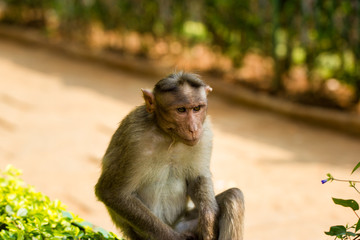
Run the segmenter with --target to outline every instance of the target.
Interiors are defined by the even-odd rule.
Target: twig
[[[349,182],[360,183],[360,181],[352,180],[346,180],[333,178],[332,180],[334,181],[345,182]]]

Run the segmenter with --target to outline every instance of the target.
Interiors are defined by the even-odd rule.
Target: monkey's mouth
[[[198,137],[182,136],[178,134],[176,134],[176,132],[174,128],[167,128],[167,130],[174,138],[183,143],[186,145],[190,146],[194,146],[199,142],[201,133]]]
[[[189,146],[194,146],[199,142],[200,138],[196,138],[194,139],[183,139],[183,143]]]

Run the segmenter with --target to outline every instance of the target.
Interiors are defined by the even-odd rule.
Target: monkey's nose
[[[195,125],[190,125],[189,127],[189,131],[192,133],[196,133],[198,131],[198,127]]]
[[[190,128],[189,131],[190,134],[188,135],[190,135],[192,140],[195,140],[199,138],[200,132],[198,128],[196,127],[192,128]]]
[[[197,131],[192,129],[189,130],[192,140],[193,138],[193,140],[197,138]]]

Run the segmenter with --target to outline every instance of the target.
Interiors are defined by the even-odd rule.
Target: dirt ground
[[[15,43],[0,38],[0,169],[4,169],[8,163],[22,170],[24,180],[53,199],[58,199],[67,205],[70,210],[87,220],[112,231],[117,232],[102,204],[95,199],[93,189],[100,172],[100,161],[112,134],[121,119],[135,106],[142,104],[140,88],[150,88],[158,79],[76,59],[36,46]],[[320,181],[330,172],[337,177],[349,177],[351,169],[360,159],[360,139],[330,130],[309,125],[268,112],[238,105],[234,105],[212,94],[210,98],[210,111],[215,136],[212,163],[212,169],[216,192],[235,186],[242,188],[246,198],[246,211],[245,240],[265,240],[286,239],[290,240],[311,239],[333,239],[323,234],[332,225],[354,223],[357,219],[351,211],[334,205],[330,197],[349,198],[359,197],[345,184],[335,183],[322,185]]]

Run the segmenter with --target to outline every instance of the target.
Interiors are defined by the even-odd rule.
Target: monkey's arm
[[[106,206],[114,211],[138,232],[151,239],[157,239],[172,240],[174,239],[179,240],[184,238],[180,234],[176,232],[169,226],[156,217],[135,195],[122,193],[121,189],[114,187],[115,183],[111,188],[105,183],[109,183],[108,176],[102,175],[96,187],[96,194],[100,200],[104,202]]]
[[[219,208],[215,198],[212,181],[210,177],[200,176],[195,179],[189,182],[188,189],[188,193],[197,208],[199,212],[198,232],[200,239],[207,240],[211,240],[216,239],[217,235],[217,217],[219,210]]]

